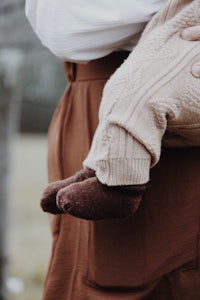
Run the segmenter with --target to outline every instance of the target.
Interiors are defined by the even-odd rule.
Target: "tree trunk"
[[[21,95],[21,89],[22,85],[21,80],[23,57],[22,53],[18,50],[14,49],[4,49],[0,51],[0,300],[3,300],[7,298],[6,294],[6,273],[8,257],[7,237],[8,231],[8,219],[9,185],[9,175],[10,153],[10,149],[13,135],[17,127],[19,115],[19,106]]]

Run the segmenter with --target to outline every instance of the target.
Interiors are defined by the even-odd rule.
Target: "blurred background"
[[[40,210],[39,200],[42,192],[47,183],[47,130],[55,107],[66,85],[66,80],[63,69],[62,62],[51,54],[48,50],[43,47],[32,30],[24,14],[25,0],[0,0],[0,7],[0,189],[1,193],[0,201],[0,299],[19,300],[34,300],[42,298],[42,288],[47,270],[51,249],[51,237],[47,215]]]

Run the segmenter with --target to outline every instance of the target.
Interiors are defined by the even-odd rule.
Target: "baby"
[[[126,60],[112,76],[105,86],[99,113],[99,124],[89,153],[84,162],[84,169],[67,179],[50,184],[44,191],[41,201],[42,210],[56,214],[61,213],[68,213],[77,217],[92,220],[99,220],[113,218],[124,218],[133,215],[141,202],[142,195],[148,186],[150,169],[158,163],[162,147],[183,147],[200,146],[200,79],[191,75],[191,66],[200,60],[200,42],[189,42],[181,39],[180,34],[181,30],[187,27],[200,24],[200,0],[193,0],[184,5],[180,1],[176,8],[171,6],[170,2],[158,13],[151,20],[144,31],[138,44]]]

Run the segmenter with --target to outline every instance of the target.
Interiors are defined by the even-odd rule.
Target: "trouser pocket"
[[[152,171],[151,178],[151,183],[152,187],[146,192],[141,205],[134,216],[126,220],[100,221],[90,222],[89,245],[89,256],[87,270],[87,279],[88,283],[105,288],[119,288],[123,289],[134,288],[146,285],[157,280],[162,277],[183,267],[187,270],[197,268],[199,235],[200,207],[200,194],[199,179],[200,173],[199,148],[189,148],[187,149],[173,149],[165,150],[160,162]]]

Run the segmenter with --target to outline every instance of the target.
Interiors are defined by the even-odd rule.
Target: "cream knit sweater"
[[[200,61],[200,41],[186,41],[180,38],[180,32],[183,28],[200,24],[200,0],[173,0],[167,2],[164,8],[154,16],[147,26],[137,46],[125,61],[109,80],[105,87],[99,114],[99,125],[95,134],[90,152],[84,162],[84,166],[95,170],[98,178],[102,183],[109,185],[126,185],[143,184],[149,181],[150,168],[156,165],[159,160],[162,146],[177,147],[200,146],[200,79],[192,76],[190,71],[193,63]]]

